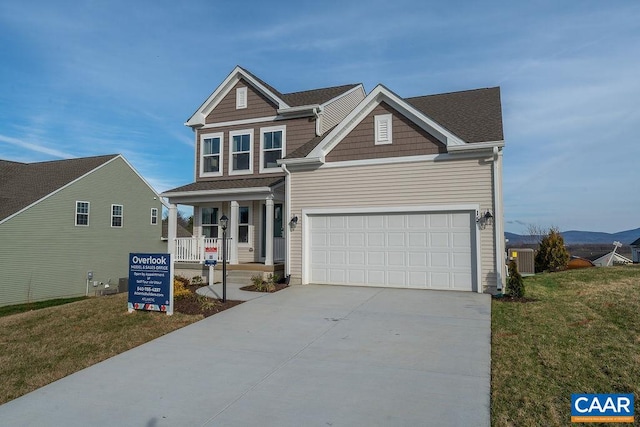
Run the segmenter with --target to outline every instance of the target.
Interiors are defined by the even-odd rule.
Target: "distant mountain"
[[[615,241],[619,241],[624,244],[628,245],[640,237],[640,228],[636,229],[612,233],[581,231],[572,230],[561,233],[566,244],[611,244]],[[522,243],[527,243],[532,241],[531,236],[505,232],[505,236],[509,241],[510,244],[521,242]]]

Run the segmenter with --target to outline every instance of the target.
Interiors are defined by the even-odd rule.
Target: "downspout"
[[[291,243],[291,228],[289,224],[291,220],[291,174],[287,167],[284,163],[280,165],[286,174],[285,183],[285,194],[286,214],[287,224],[285,228],[286,232],[285,249],[285,276],[290,276],[291,272],[290,267]]]
[[[502,291],[503,286],[504,260],[505,255],[503,245],[504,245],[504,241],[502,205],[502,192],[501,171],[499,162],[500,156],[498,147],[493,147],[493,176],[494,198],[494,224],[495,246],[496,270],[496,287],[497,291]]]

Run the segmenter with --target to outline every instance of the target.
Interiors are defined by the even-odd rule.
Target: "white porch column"
[[[230,201],[230,236],[231,240],[229,262],[231,264],[238,264],[238,247],[239,225],[239,205],[237,201]]]
[[[167,250],[173,257],[175,260],[176,250],[175,252],[176,247],[177,227],[177,204],[170,204],[168,214],[168,236],[167,234],[168,241],[168,245]]]
[[[265,231],[265,265],[273,265],[273,261],[274,229],[274,206],[273,197],[269,196],[266,200]]]

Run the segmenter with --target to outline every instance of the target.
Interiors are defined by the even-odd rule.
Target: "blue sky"
[[[5,0],[0,3],[0,159],[29,162],[116,153],[122,153],[159,192],[193,181],[193,134],[183,124],[236,65],[244,66],[283,93],[349,83],[364,83],[367,92],[380,82],[403,97],[495,86],[501,86],[506,147],[504,153],[504,195],[506,231],[524,232],[528,224],[583,230],[613,232],[640,227],[640,3],[589,1],[482,2],[468,1],[339,1],[313,2],[127,1]]]

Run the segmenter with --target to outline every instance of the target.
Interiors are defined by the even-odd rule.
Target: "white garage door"
[[[343,284],[433,289],[474,290],[473,270],[475,265],[475,243],[471,231],[474,225],[471,212],[446,212],[440,213],[309,215],[309,274],[311,283]]]

